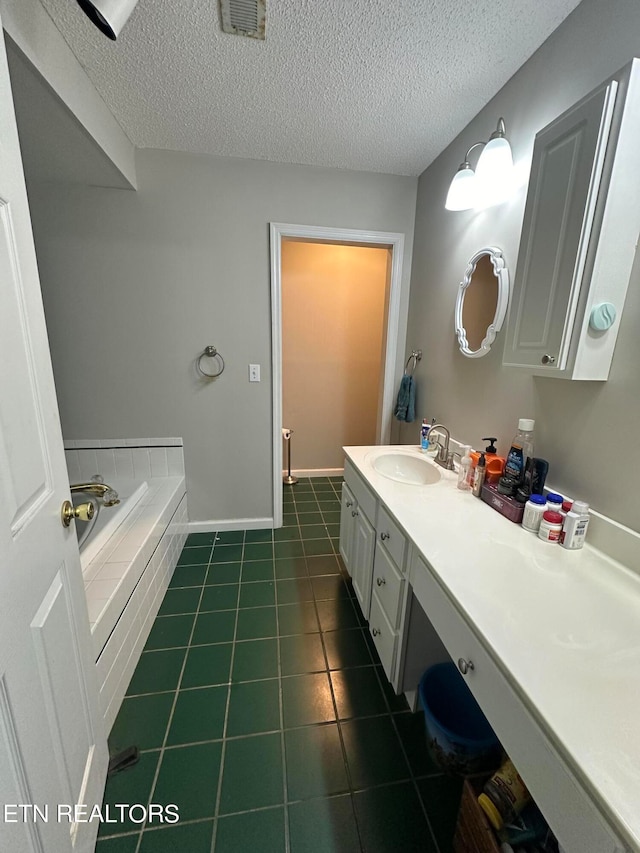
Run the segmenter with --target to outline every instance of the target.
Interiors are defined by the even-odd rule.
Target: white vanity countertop
[[[438,468],[442,476],[438,483],[425,486],[402,484],[377,473],[371,464],[380,454],[399,451],[424,458],[419,448],[408,446],[384,447],[345,447],[345,454],[410,537],[462,611],[507,672],[587,790],[613,822],[621,836],[640,850],[640,577],[587,545],[575,553],[538,539],[471,494],[457,489],[457,474]]]

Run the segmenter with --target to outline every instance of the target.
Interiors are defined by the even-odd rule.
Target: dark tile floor
[[[283,529],[190,535],[109,739],[113,751],[135,742],[142,751],[139,764],[109,779],[104,803],[178,804],[181,822],[174,826],[142,826],[129,822],[102,825],[95,853],[245,853],[396,853],[449,853],[460,793],[460,781],[440,774],[427,756],[423,719],[389,688],[338,554],[340,478],[313,478],[285,488]]]

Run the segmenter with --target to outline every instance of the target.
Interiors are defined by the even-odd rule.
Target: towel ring
[[[404,375],[411,375],[415,369],[417,364],[422,358],[422,350],[412,350],[411,354],[407,360],[404,371]],[[414,361],[409,374],[407,374],[407,369],[411,361]]]
[[[206,347],[197,360],[196,365],[198,372],[204,377],[208,379],[214,379],[221,375],[225,368],[225,363],[223,357],[217,350],[215,346],[210,345]],[[215,373],[210,373],[204,370],[202,366],[202,360],[205,358],[215,358],[219,360],[220,369]]]

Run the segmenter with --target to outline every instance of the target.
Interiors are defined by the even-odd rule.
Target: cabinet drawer
[[[401,529],[386,510],[383,506],[379,506],[378,517],[376,527],[378,534],[378,540],[382,542],[401,572],[404,572],[404,561],[407,548],[407,541],[405,536]]]
[[[371,596],[371,604],[369,622],[369,630],[374,642],[383,667],[388,679],[391,681],[395,655],[397,635],[389,623],[378,598],[376,588]]]
[[[393,629],[397,629],[400,612],[401,595],[403,590],[404,580],[398,571],[393,561],[378,541],[376,541],[373,577],[373,587]]]
[[[376,507],[377,501],[375,496],[369,489],[348,460],[345,460],[344,477],[347,484],[358,504],[360,508],[368,518],[372,525],[376,526]]]
[[[615,853],[624,849],[613,833],[596,811],[593,803],[574,777],[542,729],[462,616],[424,561],[414,554],[410,576],[414,593],[455,663],[462,659],[473,662],[473,669],[467,672],[465,680],[521,775],[535,800],[567,853],[590,850],[600,853]],[[553,787],[548,783],[553,778]]]

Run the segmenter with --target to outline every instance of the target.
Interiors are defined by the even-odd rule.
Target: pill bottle
[[[546,510],[546,500],[544,496],[535,494],[530,496],[524,507],[524,513],[522,521],[522,525],[524,529],[534,533],[538,533],[543,516]]]
[[[542,540],[551,543],[559,543],[562,527],[563,519],[559,512],[547,509],[543,515],[538,532],[538,537]]]
[[[547,509],[550,510],[562,513],[563,502],[564,500],[563,496],[559,494],[549,492],[546,497],[547,503]]]

